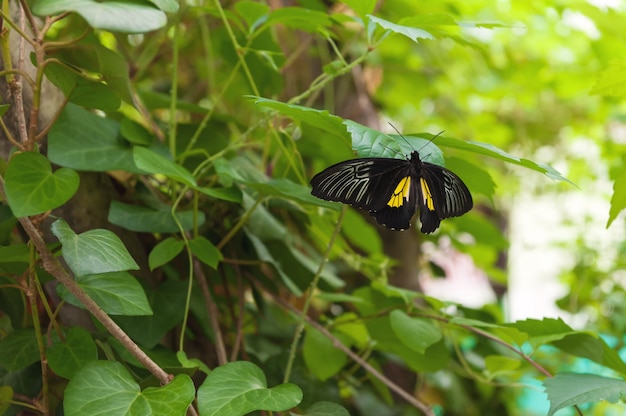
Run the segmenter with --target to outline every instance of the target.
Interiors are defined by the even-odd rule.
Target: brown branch
[[[159,380],[162,384],[166,384],[171,380],[171,376],[163,370],[143,352],[113,320],[92,300],[74,280],[70,274],[63,268],[59,262],[49,250],[38,230],[28,217],[20,217],[18,220],[31,240],[40,256],[43,268],[52,275],[72,293],[81,303],[108,331],[114,337],[136,358],[143,364],[145,368]],[[4,179],[0,176],[0,194],[6,201],[5,184]]]
[[[421,411],[428,416],[435,416],[435,414],[429,406],[422,402],[412,395],[404,390],[376,369],[345,345],[337,338],[325,328],[307,316],[303,316],[308,324],[332,341],[334,347],[340,350],[350,357],[355,362],[362,366],[365,370],[380,381],[410,404]],[[301,312],[296,308],[276,295],[268,291],[264,291],[278,304],[298,316],[301,316]],[[255,281],[258,287],[262,287],[259,283]]]

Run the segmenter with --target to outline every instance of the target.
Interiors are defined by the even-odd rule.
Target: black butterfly
[[[325,200],[342,202],[358,208],[367,210],[374,217],[378,223],[392,230],[404,230],[410,228],[410,221],[419,206],[422,233],[432,233],[439,227],[440,221],[446,218],[460,216],[469,211],[473,206],[472,196],[463,181],[451,171],[435,164],[422,162],[417,151],[412,151],[410,159],[378,158],[359,158],[338,163],[317,174],[311,179],[312,195]]]

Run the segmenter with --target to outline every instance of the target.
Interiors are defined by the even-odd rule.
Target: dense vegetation
[[[416,2],[405,0],[281,1],[184,1],[6,0],[2,2],[2,132],[0,146],[0,414],[160,414],[243,415],[249,413],[315,415],[384,415],[621,414],[624,391],[624,220],[620,213],[626,204],[626,165],[622,97],[626,92],[626,46],[622,35],[625,10],[589,3],[555,6],[550,2]],[[402,233],[381,228],[367,213],[311,196],[310,178],[332,164],[355,157],[405,157],[413,152],[460,175],[473,194],[474,209],[461,217],[444,220],[435,234],[421,235],[418,223]],[[549,278],[569,288],[556,303],[568,320],[552,317],[510,320],[510,278],[525,267],[516,266],[511,213],[528,204],[542,208],[523,213],[522,227],[552,218],[545,231],[569,224],[568,234],[557,241],[568,260]],[[425,281],[465,281],[477,275],[490,285],[494,301],[478,305],[428,293]],[[574,220],[564,213],[578,195]],[[540,229],[531,245],[545,241]],[[545,263],[531,269],[554,270]],[[546,291],[541,281],[533,290]]]

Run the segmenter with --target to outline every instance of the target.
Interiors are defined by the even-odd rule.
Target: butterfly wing
[[[431,233],[437,229],[441,220],[446,218],[460,216],[469,211],[473,206],[473,202],[472,197],[467,187],[461,179],[451,171],[440,166],[424,162],[422,162],[420,173],[420,185],[418,188],[418,196],[420,207],[420,219],[422,226],[421,230],[425,233]]]
[[[401,178],[408,176],[411,168],[410,162],[406,160],[386,158],[361,158],[341,162],[332,166],[317,174],[311,179],[312,195],[327,200],[346,203],[352,206],[370,211],[379,211],[384,208],[389,201]]]

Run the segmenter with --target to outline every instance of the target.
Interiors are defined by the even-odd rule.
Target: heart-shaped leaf
[[[53,173],[50,161],[43,155],[33,152],[24,152],[14,156],[9,163],[5,176],[7,200],[15,216],[20,217],[36,215],[61,206],[71,198],[79,187],[79,176],[74,170],[67,168],[61,168]]]
[[[131,375],[120,363],[105,361],[96,361],[88,364],[75,375],[67,386],[64,399],[64,412],[66,416],[79,415],[107,415],[111,416],[142,415],[183,415],[194,397],[195,392],[193,383],[187,375],[179,374],[169,383],[162,387],[149,387],[142,391]]]
[[[99,229],[91,230],[77,235],[64,220],[56,220],[51,227],[51,231],[61,242],[63,246],[63,255],[71,270],[78,276],[139,269],[138,265],[130,255],[119,237],[109,230]]]
[[[77,276],[76,283],[106,312],[111,315],[139,316],[152,315],[152,310],[148,302],[145,291],[136,279],[126,271],[116,272]],[[66,301],[78,307],[83,307],[81,303],[63,286],[58,286],[57,290],[60,296]]]
[[[303,395],[299,387],[290,383],[282,384],[268,389],[266,378],[261,369],[251,362],[231,362],[212,371],[198,390],[198,403],[200,414],[204,416],[235,416],[244,415],[256,410],[260,410],[280,412],[290,409],[298,405],[302,399]]]

